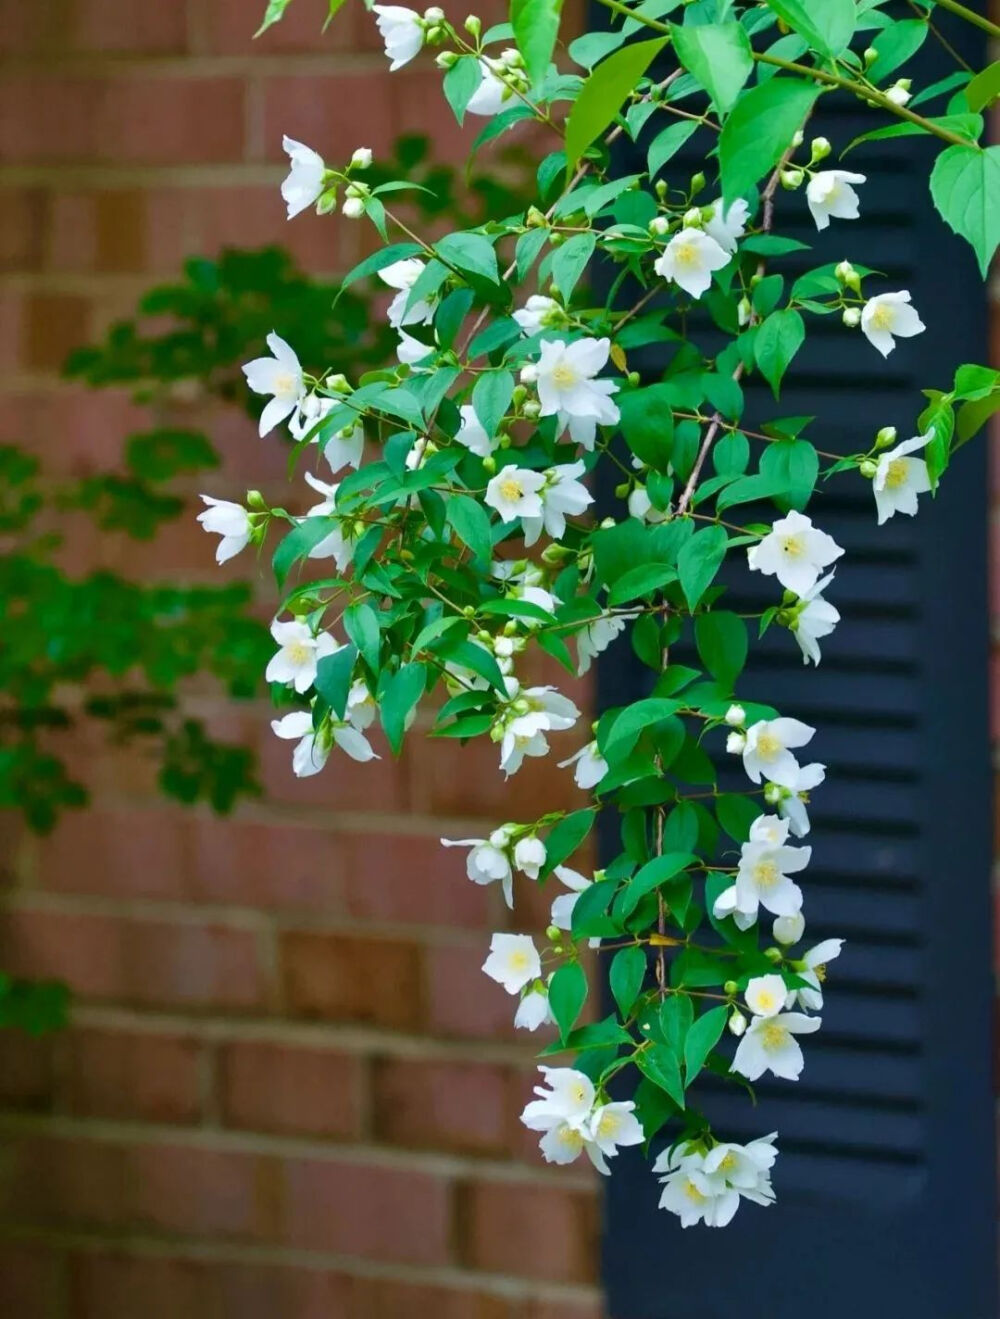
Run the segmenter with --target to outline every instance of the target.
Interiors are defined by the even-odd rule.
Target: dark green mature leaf
[[[339,523],[337,519],[331,517],[317,516],[306,519],[293,528],[277,545],[272,558],[272,566],[279,588],[283,588],[288,575],[294,565],[308,556],[309,552],[334,530]]]
[[[679,1108],[684,1109],[684,1088],[681,1076],[679,1059],[668,1046],[653,1043],[649,1045],[637,1054],[635,1060],[638,1067],[649,1080],[666,1092]]]
[[[629,753],[642,733],[649,727],[673,717],[680,705],[679,701],[660,698],[646,698],[625,708],[615,719],[603,740],[602,750],[605,756],[621,758]],[[599,742],[602,733],[599,729]]]
[[[693,854],[685,852],[671,852],[655,858],[642,867],[629,882],[618,908],[622,917],[627,918],[636,908],[643,897],[679,875],[683,870],[697,859]]]
[[[754,358],[763,375],[770,385],[777,399],[782,379],[789,365],[805,339],[805,325],[799,312],[793,309],[786,309],[772,313],[758,326],[754,342]]]
[[[526,70],[534,87],[544,79],[550,64],[558,35],[563,0],[511,0],[510,11],[510,21],[516,45],[524,60]]]
[[[689,26],[670,25],[675,49],[679,60],[708,93],[722,116],[731,110],[753,69],[752,51],[746,32],[737,21]]]
[[[695,633],[697,650],[707,670],[727,692],[731,691],[746,662],[748,647],[747,629],[743,620],[734,613],[714,610],[697,616],[695,620]]]
[[[719,526],[710,526],[696,532],[680,550],[677,561],[678,575],[685,598],[690,608],[694,610],[717,573],[725,554],[728,540],[726,530]]]
[[[693,1021],[694,1007],[691,996],[683,994],[672,994],[661,1003],[659,1014],[659,1025],[665,1043],[680,1060],[683,1056],[684,1041]]]
[[[583,842],[591,831],[596,817],[593,810],[582,809],[566,816],[556,824],[546,838],[546,860],[540,871],[540,875],[543,879],[557,866],[571,856]]]
[[[482,71],[477,58],[471,54],[459,57],[445,75],[443,82],[444,94],[459,123],[463,123],[467,106],[482,82]]]
[[[783,508],[804,509],[812,495],[819,472],[819,460],[814,446],[805,440],[789,439],[770,444],[762,456],[760,466],[761,476],[776,483],[780,488],[780,502]]]
[[[325,656],[318,661],[315,685],[318,692],[328,704],[338,719],[344,719],[346,704],[358,651],[354,644],[343,647],[331,655]]]
[[[610,966],[609,979],[612,994],[623,1018],[628,1018],[641,990],[647,967],[647,954],[641,946],[635,945],[620,950],[615,956]]]
[[[719,141],[720,166],[725,200],[727,205],[753,188],[767,171],[772,168],[787,149],[820,94],[818,86],[804,80],[786,77],[776,77],[752,89],[743,95],[725,123]]]
[[[588,147],[614,122],[624,101],[628,98],[657,55],[667,45],[667,37],[631,44],[615,52],[597,66],[585,83],[570,113],[566,127],[567,170],[572,170]]]
[[[928,36],[929,26],[923,19],[896,20],[877,33],[871,42],[871,48],[877,52],[877,58],[868,66],[867,74],[877,83],[884,83],[888,76],[913,56],[920,48]]]
[[[568,299],[571,295],[594,253],[596,246],[596,236],[592,231],[574,235],[554,251],[551,257],[549,267],[552,279],[564,299]]]
[[[672,408],[673,392],[669,383],[658,383],[620,395],[621,427],[622,433],[631,451],[647,465],[657,471],[666,471],[671,458],[674,427]]]
[[[380,625],[378,612],[367,601],[351,605],[345,610],[343,619],[345,630],[364,660],[374,672],[378,672],[380,655]]]
[[[478,419],[489,437],[495,437],[500,424],[510,406],[515,386],[513,374],[506,370],[498,369],[485,372],[477,379],[472,395],[472,405]]]
[[[704,1066],[706,1059],[718,1042],[726,1026],[729,1010],[727,1006],[723,1005],[711,1009],[700,1016],[692,1023],[684,1042],[683,1053],[685,1068],[685,1085],[690,1086]]]
[[[649,148],[647,160],[650,179],[654,179],[661,169],[680,149],[698,129],[699,123],[681,120],[668,126],[654,139]]]
[[[499,273],[497,257],[492,244],[481,234],[467,231],[447,234],[435,244],[435,250],[443,262],[456,268],[461,272],[479,276],[495,284],[499,283]]]
[[[986,277],[990,261],[1000,241],[1000,146],[981,148],[955,146],[945,149],[937,159],[930,178],[931,194],[936,208],[947,224],[974,248],[982,276]]]
[[[564,1042],[572,1029],[586,1001],[588,987],[586,974],[578,962],[559,967],[552,976],[548,989],[549,1005],[560,1031],[560,1037]]]
[[[807,40],[811,48],[828,57],[838,56],[847,48],[854,34],[857,19],[856,0],[805,0],[767,0],[768,7]]]
[[[380,694],[379,706],[382,725],[393,753],[398,755],[401,747],[407,718],[423,693],[426,685],[427,669],[422,663],[410,663],[405,665],[387,681]]]
[[[488,561],[492,552],[492,539],[490,518],[483,505],[468,495],[451,495],[447,502],[447,517],[457,536],[472,552],[477,559]]]
[[[759,801],[739,794],[720,794],[715,801],[715,812],[721,826],[732,839],[738,843],[742,843],[748,840],[751,823],[761,814],[761,805]]]

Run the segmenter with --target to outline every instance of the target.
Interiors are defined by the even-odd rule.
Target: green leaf
[[[1000,94],[1000,61],[996,61],[972,78],[965,90],[964,95],[971,111],[976,112],[987,108]]]
[[[553,252],[550,262],[550,273],[563,298],[568,300],[589,262],[596,248],[596,236],[592,231],[574,235]]]
[[[676,568],[671,565],[652,563],[639,566],[625,573],[615,584],[609,593],[608,600],[609,605],[614,606],[642,597],[676,579],[677,575]]]
[[[790,363],[805,339],[805,326],[800,313],[792,308],[773,313],[763,321],[757,329],[753,344],[754,358],[763,375],[771,386],[774,396],[778,398],[781,381]]]
[[[579,1016],[587,997],[587,981],[585,972],[579,963],[571,963],[557,969],[550,980],[548,988],[549,1006],[559,1028],[561,1038],[564,1042]]]
[[[468,640],[463,640],[446,647],[446,659],[451,660],[484,678],[498,691],[505,694],[504,678],[494,657],[486,648]]]
[[[498,369],[485,372],[477,379],[472,395],[472,405],[478,419],[489,437],[495,437],[499,427],[510,405],[515,386],[513,374],[506,370]]]
[[[379,669],[380,653],[380,627],[378,612],[366,601],[351,606],[345,611],[343,619],[345,630],[370,668],[377,673]]]
[[[476,559],[489,561],[493,547],[490,518],[485,509],[478,500],[466,495],[453,495],[447,500],[447,518],[459,539],[472,551]]]
[[[727,692],[731,691],[746,662],[748,647],[747,629],[744,621],[734,613],[714,611],[697,616],[695,620],[695,634],[697,651],[707,670]]]
[[[614,880],[603,880],[590,885],[581,892],[573,907],[571,923],[571,934],[574,939],[585,937],[601,937],[620,932],[620,925],[610,920],[605,914],[618,886]]]
[[[269,0],[262,23],[254,36],[258,37],[270,27],[280,21],[292,0]]]
[[[651,182],[663,167],[680,149],[698,129],[699,123],[681,120],[668,126],[654,139],[649,148],[647,162]]]
[[[603,740],[602,752],[606,757],[613,755],[620,758],[628,754],[641,734],[650,726],[673,717],[680,705],[679,701],[660,698],[646,698],[627,707],[617,716]]]
[[[388,680],[380,694],[379,706],[381,722],[393,753],[398,755],[401,747],[407,718],[425,690],[427,671],[423,663],[407,663]]]
[[[780,490],[782,505],[800,510],[804,509],[813,493],[819,470],[819,460],[815,448],[806,440],[789,439],[770,444],[765,450],[760,461],[760,475],[766,479],[773,479]]]
[[[295,564],[308,556],[309,552],[332,532],[340,522],[332,517],[316,516],[304,520],[293,528],[276,546],[272,559],[272,566],[279,589],[283,588],[289,573]]]
[[[726,552],[728,538],[725,529],[719,526],[709,526],[695,533],[679,551],[677,563],[679,580],[686,600],[692,611],[696,608],[705,591],[714,579]]]
[[[684,1042],[693,1020],[693,1003],[690,995],[674,994],[666,998],[661,1004],[659,1014],[659,1024],[665,1043],[679,1059],[683,1057]]]
[[[511,0],[510,11],[510,20],[515,42],[525,62],[525,67],[533,86],[539,85],[547,74],[558,35],[562,5],[562,0]]]
[[[572,171],[585,151],[615,120],[623,103],[631,94],[657,55],[667,44],[666,37],[632,44],[612,54],[597,67],[587,79],[570,113],[566,126],[567,171]]]
[[[670,852],[652,860],[642,867],[629,882],[623,894],[619,908],[622,918],[627,918],[636,908],[643,897],[673,879],[697,859],[693,854],[686,852]]]
[[[315,683],[316,689],[330,707],[338,719],[344,719],[346,704],[358,651],[356,645],[346,645],[331,655],[325,656],[318,661]]]
[[[1000,391],[989,397],[963,403],[958,410],[956,421],[956,436],[959,444],[966,442],[974,436],[990,418],[1000,410]]]
[[[740,794],[721,794],[715,800],[715,811],[720,825],[731,838],[739,844],[748,840],[751,825],[761,813],[761,805],[759,801]]]
[[[420,254],[423,250],[419,244],[410,242],[389,245],[380,249],[353,267],[344,277],[340,285],[341,292],[358,280],[373,274],[399,260]]]
[[[684,1108],[684,1090],[678,1057],[665,1045],[650,1044],[635,1055],[635,1063],[647,1078],[667,1093],[680,1109]]]
[[[805,38],[811,48],[830,58],[841,55],[849,44],[854,34],[857,15],[855,0],[771,0],[767,0],[767,6],[781,19]]]
[[[974,144],[982,133],[984,122],[981,115],[972,113],[957,113],[943,116],[929,117],[927,122],[969,139],[970,144]],[[913,135],[928,134],[932,131],[920,123],[905,121],[895,123],[863,134],[853,139],[841,154],[842,158],[855,147],[862,143]]]
[[[947,224],[973,246],[984,280],[993,254],[1000,240],[1000,145],[986,148],[964,147],[955,145],[944,150],[935,163],[930,179],[931,194],[936,208]]]
[[[720,166],[726,207],[754,187],[764,174],[773,167],[788,148],[819,95],[819,86],[803,80],[785,77],[776,77],[752,89],[742,96],[724,125],[719,140]]]
[[[596,817],[594,811],[583,809],[572,813],[566,816],[556,824],[546,838],[546,860],[540,871],[540,877],[543,878],[575,852],[590,833]]]
[[[895,22],[878,32],[871,42],[871,48],[878,52],[877,57],[867,68],[866,74],[877,83],[882,82],[901,65],[911,58],[920,48],[928,36],[929,24],[921,19],[910,19]]]
[[[477,57],[470,55],[460,56],[446,73],[443,82],[444,94],[459,123],[463,123],[466,110],[469,102],[481,84],[483,75]]]
[[[467,231],[447,234],[435,244],[435,250],[442,261],[464,273],[480,276],[495,284],[500,282],[497,258],[492,244],[481,234]]]
[[[612,994],[623,1018],[628,1018],[641,990],[647,967],[647,955],[642,947],[635,945],[620,950],[615,956],[610,966],[609,979]]]
[[[672,452],[673,424],[672,404],[674,396],[669,383],[658,383],[620,395],[621,431],[632,453],[655,470],[663,472],[668,468]]]
[[[670,25],[675,50],[680,61],[709,94],[721,115],[727,114],[736,102],[753,68],[752,50],[746,33],[738,21],[690,26]]]
[[[685,1068],[685,1083],[689,1087],[703,1067],[709,1055],[719,1040],[725,1028],[729,1013],[729,1008],[723,1005],[711,1009],[697,1018],[690,1027],[684,1043],[683,1053]]]
[[[342,7],[346,0],[328,0],[328,14],[323,26],[324,33]]]

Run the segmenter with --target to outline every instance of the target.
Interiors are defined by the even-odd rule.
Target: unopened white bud
[[[536,419],[540,414],[541,404],[536,400],[527,400],[522,406],[521,413],[524,418],[531,420]]]
[[[859,465],[860,474],[867,479],[874,479],[878,469],[876,463],[869,459],[865,459]]]
[[[691,207],[685,214],[683,218],[683,223],[685,227],[701,227],[703,223],[702,208],[698,207]]]
[[[725,723],[733,728],[741,728],[745,725],[746,719],[746,712],[743,706],[737,703],[733,703],[728,709],[724,717]]]
[[[769,805],[774,806],[778,805],[783,798],[783,791],[781,787],[774,783],[768,783],[765,788],[763,793],[764,801]]]
[[[439,7],[430,7],[424,13],[423,17],[425,22],[429,24],[439,24],[444,22],[445,18],[445,12]]]
[[[738,1038],[742,1036],[745,1032],[747,1027],[747,1019],[739,1009],[734,1009],[728,1020],[727,1025],[729,1030],[732,1035]]]
[[[803,914],[799,912],[788,916],[780,916],[775,919],[772,928],[773,937],[778,943],[788,946],[796,943],[803,937],[805,926]]]
[[[912,97],[908,87],[909,80],[901,80],[892,87],[887,90],[885,94],[887,99],[898,107],[904,107]]]
[[[464,21],[463,25],[466,31],[474,36],[478,36],[481,32],[482,28],[482,24],[480,18],[475,15],[470,14]]]
[[[746,745],[746,739],[745,735],[737,731],[733,731],[728,735],[726,743],[726,751],[731,754],[742,754]]]
[[[529,363],[522,367],[519,374],[519,378],[522,383],[527,385],[536,384],[538,377],[538,369],[536,365]]]
[[[860,324],[861,318],[861,311],[856,307],[849,307],[844,309],[842,317],[843,324],[849,328],[855,328]]]
[[[834,273],[838,281],[846,284],[855,273],[852,263],[844,259],[836,265]]]
[[[453,51],[441,51],[435,58],[435,62],[438,67],[446,71],[453,67],[457,62],[459,58],[458,54]]]
[[[780,177],[780,181],[783,187],[789,190],[794,190],[801,186],[804,179],[804,172],[800,169],[786,169],[781,171]]]
[[[363,216],[365,208],[363,200],[359,197],[353,196],[347,198],[344,202],[342,208],[342,212],[345,217],[355,219]]]
[[[373,153],[371,149],[366,147],[359,147],[353,153],[351,159],[351,165],[358,168],[366,169],[372,164],[373,158]]]
[[[664,216],[658,215],[651,220],[648,227],[650,233],[656,236],[664,236],[669,230],[669,220]]]
[[[794,150],[795,149],[799,148],[802,144],[804,140],[804,132],[800,129],[794,133],[791,144]]]
[[[743,296],[737,306],[738,325],[742,328],[748,324],[751,318],[752,312],[752,307],[748,298]]]
[[[812,162],[817,162],[822,160],[829,156],[832,150],[829,140],[824,137],[816,137],[811,144],[811,158]]]
[[[875,440],[876,447],[883,448],[890,447],[897,440],[897,429],[891,425],[880,429],[877,434]]]

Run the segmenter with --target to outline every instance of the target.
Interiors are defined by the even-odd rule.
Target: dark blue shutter
[[[775,627],[762,642],[742,690],[818,727],[809,755],[828,764],[828,781],[814,796],[811,866],[804,877],[808,941],[844,934],[848,945],[830,972],[823,1031],[805,1040],[806,1068],[799,1083],[760,1083],[756,1110],[741,1090],[715,1087],[703,1104],[722,1134],[739,1140],[779,1129],[778,1205],[765,1210],[745,1203],[729,1230],[681,1229],[675,1218],[655,1208],[659,1189],[645,1162],[631,1151],[618,1159],[608,1187],[605,1274],[613,1319],[786,1319],[991,1319],[995,1314],[995,1160],[991,1084],[991,782],[988,750],[986,549],[988,508],[985,440],[981,438],[960,453],[936,500],[924,499],[917,519],[898,517],[878,529],[870,487],[856,476],[835,478],[809,511],[847,549],[830,595],[843,617],[818,670],[804,669],[793,637]],[[886,274],[870,291],[908,288],[929,329],[884,361],[858,332],[848,332],[835,317],[810,320],[810,337],[776,406],[757,389],[748,392],[756,416],[816,414],[813,442],[837,453],[863,448],[883,424],[912,435],[922,387],[948,387],[955,364],[987,357],[986,299],[970,253],[933,217],[927,193],[928,146],[911,139],[863,147],[845,165],[868,174],[860,222],[837,222],[818,240],[803,212],[800,230],[781,228],[817,244],[811,265],[853,254]],[[641,669],[620,645],[598,669],[602,703],[619,704],[641,689]],[[839,148],[872,123],[848,106],[818,116],[813,125]],[[750,608],[774,601],[768,584],[737,570],[732,586]],[[930,56],[926,81],[947,72]],[[779,193],[782,216],[796,204]]]

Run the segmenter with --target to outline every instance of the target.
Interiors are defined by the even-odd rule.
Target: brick
[[[463,1061],[441,1062],[412,1059],[383,1058],[374,1060],[372,1076],[373,1114],[375,1137],[392,1144],[484,1155],[499,1155],[507,1151],[511,1136],[511,1076],[506,1068]]]
[[[356,9],[348,4],[344,6],[324,33],[320,16],[307,6],[293,5],[287,11],[281,22],[268,29],[260,38],[253,39],[258,24],[245,7],[230,0],[199,0],[199,26],[204,35],[201,45],[206,54],[270,56],[303,53],[327,54],[333,51],[352,49],[356,42]],[[374,26],[374,18],[365,15],[364,24]]]
[[[18,1030],[6,1028],[0,1031],[0,1103],[3,1107],[25,1111],[46,1111],[51,1107],[54,1093],[53,1036],[34,1037]]]
[[[218,163],[239,159],[242,151],[244,87],[238,79],[169,77],[118,76],[107,80],[55,74],[15,74],[0,83],[0,161],[7,163],[63,163],[77,161],[149,165],[191,163]],[[33,109],[29,115],[22,110],[27,104]]]
[[[55,1319],[62,1316],[61,1303],[63,1282],[61,1262],[58,1256],[45,1248],[4,1243],[0,1248],[0,1313],[21,1319]]]
[[[279,942],[284,1000],[288,1012],[297,1016],[361,1022],[399,1029],[414,1029],[422,1018],[421,956],[419,946],[408,941],[292,931],[282,934]]]
[[[186,45],[185,7],[181,4],[135,4],[133,0],[75,0],[72,22],[68,25],[67,40],[75,50],[105,54],[116,53],[133,55],[182,54]]]
[[[188,200],[194,237],[189,245],[208,254],[227,247],[256,249],[280,243],[311,276],[332,275],[349,267],[355,260],[344,242],[354,234],[354,222],[342,219],[338,211],[321,217],[310,211],[297,217],[295,224],[286,226],[286,211],[279,192],[279,174],[276,170],[274,182],[267,186],[200,187]],[[281,478],[286,479],[288,470],[283,468]]]
[[[343,834],[340,839],[345,908],[350,915],[363,919],[480,928],[488,922],[496,894],[469,881],[465,872],[464,849],[445,849],[437,836],[412,836],[373,832],[369,834]]]
[[[557,1187],[528,1186],[506,1182],[467,1182],[458,1189],[459,1258],[466,1267],[555,1282],[585,1284],[595,1282],[599,1247],[599,1218],[597,1194]]]
[[[483,975],[481,968],[488,951],[489,936],[484,930],[481,944],[477,946],[444,945],[427,948],[427,1027],[431,1033],[470,1038],[515,1038],[513,1001],[501,987]]]
[[[339,1052],[252,1041],[231,1041],[219,1051],[220,1103],[224,1125],[259,1131],[306,1134],[343,1140],[361,1135],[362,1063],[358,1057]]]
[[[70,353],[89,338],[90,304],[86,298],[67,294],[34,293],[26,301],[22,349],[24,366],[33,371],[59,371]]]
[[[414,1319],[513,1319],[509,1303],[504,1299],[472,1290],[471,1286],[450,1288],[378,1279],[353,1279],[350,1294],[351,1308],[345,1312],[345,1319],[398,1319],[402,1314]]]
[[[262,1007],[265,992],[257,961],[257,942],[254,933],[219,925],[173,923],[158,920],[25,909],[7,912],[0,927],[0,960],[9,973],[44,978],[62,978],[78,996],[142,1005],[209,1006],[243,1010]]]
[[[77,1116],[141,1120],[160,1123],[195,1123],[201,1116],[200,1076],[201,1045],[191,1037],[76,1028],[69,1036],[67,1051],[66,1102],[71,1112]]]
[[[388,153],[400,128],[393,118],[393,76],[384,65],[379,70],[365,69],[356,72],[344,72],[319,80],[301,77],[280,77],[269,79],[264,83],[262,112],[264,155],[267,160],[287,162],[281,146],[283,135],[287,135],[335,158],[348,158],[356,146],[366,145],[379,155]]]
[[[43,246],[48,200],[45,190],[40,188],[4,188],[0,196],[0,270],[22,273],[36,271],[42,267]]]

